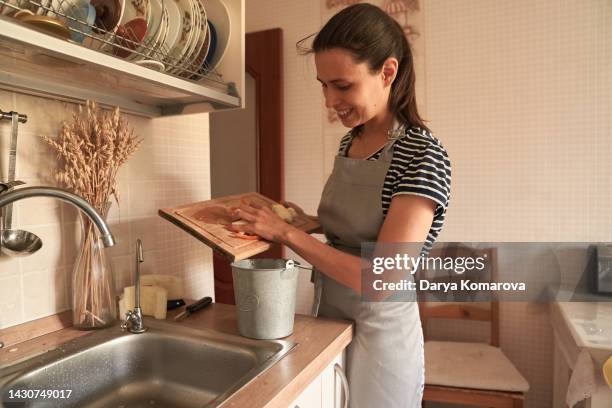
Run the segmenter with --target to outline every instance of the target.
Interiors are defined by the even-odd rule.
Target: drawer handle
[[[348,408],[349,398],[349,388],[347,379],[343,370],[341,366],[337,363],[334,364],[334,369],[335,373],[339,375],[342,383],[343,392],[344,396],[344,401],[343,408]],[[334,403],[335,405],[335,400]]]

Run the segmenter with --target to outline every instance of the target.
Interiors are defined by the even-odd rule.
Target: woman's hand
[[[247,224],[238,225],[234,224],[227,227],[232,231],[256,235],[269,241],[280,243],[285,243],[288,233],[295,228],[286,222],[275,213],[271,208],[253,203],[249,204],[245,203],[240,206],[232,210],[232,213],[238,216],[243,220],[247,221]]]

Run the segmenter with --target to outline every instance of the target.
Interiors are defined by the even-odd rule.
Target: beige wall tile
[[[50,269],[27,272],[23,274],[24,316],[25,320],[31,320],[50,315],[62,310],[68,309],[68,298],[66,292],[66,271],[63,267],[58,269]],[[54,288],[54,290],[49,290],[49,288]]]
[[[141,265],[141,274],[157,274],[161,272],[158,270],[158,266],[160,263],[160,259],[163,255],[161,251],[157,250],[145,250],[143,253],[144,262]]]
[[[108,225],[115,240],[115,246],[105,249],[112,258],[120,256],[126,255],[134,251],[134,243],[130,235],[130,221],[124,220],[123,222],[109,221]]]
[[[158,208],[156,200],[156,190],[158,183],[151,181],[147,181],[143,182],[139,181],[129,182],[129,198],[128,205],[130,217],[150,217],[156,215]]]
[[[28,115],[28,122],[23,125],[23,130],[39,136],[43,135],[51,137],[55,137],[60,130],[62,121],[70,119],[72,115],[76,110],[76,105],[69,103],[55,100],[16,93],[15,107],[18,112]]]
[[[135,281],[134,279],[135,269],[134,263],[135,261],[134,255],[126,255],[112,258],[112,263],[113,273],[115,281],[115,288],[118,293],[122,293],[124,287],[133,285]]]
[[[19,257],[14,257],[5,255],[0,252],[0,277],[18,276],[21,272],[21,266]]]
[[[23,301],[21,276],[17,275],[6,277],[0,274],[0,328],[8,327],[23,321]]]
[[[33,132],[26,127],[29,123],[25,123],[19,130],[17,146],[16,171],[16,177],[21,180],[26,179],[34,180],[37,184],[56,185],[55,174],[55,170],[57,167],[56,153],[41,139],[39,134]]]
[[[157,177],[155,163],[152,159],[153,155],[153,147],[141,147],[130,160],[127,165],[127,170],[132,180],[147,181],[155,180]]]
[[[142,139],[141,147],[151,147],[154,145],[152,137],[153,132],[156,126],[156,120],[135,115],[126,115],[127,119],[129,123],[130,128],[134,129],[134,134],[140,139]]]
[[[142,242],[145,251],[156,250],[160,248],[162,241],[162,236],[160,232],[164,225],[167,221],[156,215],[157,216],[135,219],[130,224],[130,234],[132,238],[132,244],[135,244],[136,239],[140,238]]]
[[[53,269],[54,270],[64,265],[62,249],[62,230],[61,225],[57,224],[47,225],[28,226],[29,231],[37,235],[43,242],[41,249],[34,254],[21,258],[22,268],[22,272],[26,273],[43,270]],[[53,290],[50,286],[49,290]]]
[[[60,225],[62,218],[62,212],[61,203],[58,199],[43,197],[34,197],[15,202],[13,208],[18,210],[19,215],[17,218],[13,217],[15,222],[15,227],[26,229],[28,226],[39,225]]]

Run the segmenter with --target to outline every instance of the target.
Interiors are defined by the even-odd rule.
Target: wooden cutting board
[[[260,238],[256,240],[247,240],[235,237],[233,233],[224,227],[233,220],[228,212],[231,207],[236,207],[246,202],[270,207],[278,203],[256,192],[251,192],[183,205],[175,208],[164,208],[159,210],[159,215],[187,232],[217,252],[225,256],[232,262],[248,258],[266,251],[273,244]],[[299,229],[309,233],[319,229],[319,223],[303,215],[299,215],[291,224]]]

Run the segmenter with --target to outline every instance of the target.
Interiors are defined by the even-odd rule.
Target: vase
[[[109,256],[100,238],[99,231],[91,219],[81,212],[79,212],[81,228],[81,247],[74,267],[72,279],[72,295],[73,327],[84,330],[99,329],[112,325],[117,320],[117,311],[114,282]],[[106,209],[100,213],[105,220],[110,206],[106,205]]]

